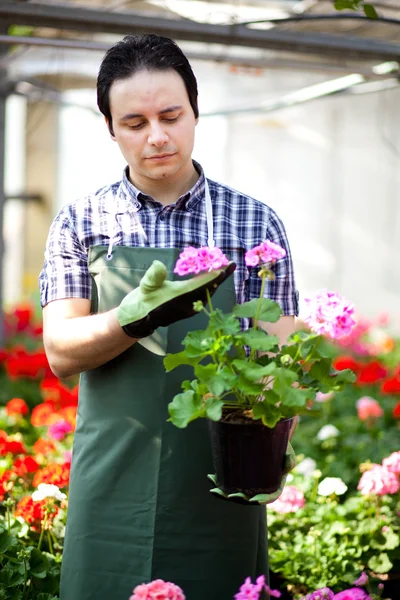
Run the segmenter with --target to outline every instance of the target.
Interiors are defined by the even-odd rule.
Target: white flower
[[[31,494],[34,501],[38,501],[42,500],[46,498],[54,498],[60,501],[66,498],[66,495],[60,491],[58,487],[52,484],[40,483],[37,490]]]
[[[324,426],[320,429],[320,430],[317,435],[317,438],[322,441],[335,437],[337,437],[340,433],[340,431],[333,425],[329,424]]]
[[[322,496],[329,496],[332,494],[341,495],[345,493],[349,487],[344,483],[342,479],[334,477],[327,477],[320,482],[318,488],[318,494]]]
[[[296,467],[296,472],[307,477],[311,476],[311,475],[315,470],[317,465],[315,460],[311,458],[304,458]]]

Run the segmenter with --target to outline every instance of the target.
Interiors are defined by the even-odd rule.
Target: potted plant
[[[318,390],[325,393],[339,390],[356,378],[351,370],[335,371],[332,366],[332,359],[324,350],[324,334],[336,338],[348,334],[354,325],[353,307],[336,293],[323,291],[306,300],[309,312],[304,321],[310,326],[311,331],[298,331],[291,335],[287,343],[279,348],[277,337],[267,333],[260,323],[274,323],[280,318],[281,310],[277,303],[263,297],[266,280],[274,278],[274,263],[285,256],[285,249],[268,240],[245,253],[245,261],[248,267],[257,268],[261,283],[260,297],[236,306],[228,315],[218,309],[214,309],[209,294],[207,307],[200,302],[195,303],[194,310],[206,312],[208,323],[205,329],[188,332],[182,343],[184,348],[180,353],[166,355],[164,362],[167,372],[184,364],[193,367],[194,379],[182,382],[182,392],[174,397],[168,407],[171,422],[181,429],[197,418],[205,418],[209,420],[217,487],[223,495],[243,497],[247,500],[262,502],[267,494],[274,493],[279,488],[284,470],[285,456],[292,421],[296,416],[313,411],[310,407]],[[218,270],[229,262],[218,248],[186,248],[181,254],[175,266],[175,272],[182,275],[208,270],[210,263]],[[241,318],[251,318],[251,327],[243,332],[240,323]]]

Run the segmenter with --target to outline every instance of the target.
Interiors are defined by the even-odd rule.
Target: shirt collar
[[[159,204],[151,198],[151,197],[143,193],[131,183],[128,177],[128,165],[124,170],[119,189],[118,197],[126,201],[126,202],[135,213],[140,210],[146,203]],[[204,199],[205,191],[205,177],[204,172],[200,164],[193,160],[193,164],[200,176],[192,188],[178,199],[174,206],[175,208],[184,209],[191,211],[195,205],[202,199]]]

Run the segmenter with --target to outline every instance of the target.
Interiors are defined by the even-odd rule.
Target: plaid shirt
[[[200,176],[193,188],[174,204],[165,206],[142,193],[130,183],[125,169],[122,181],[105,187],[93,194],[63,207],[52,224],[47,241],[44,265],[39,277],[42,307],[54,300],[66,298],[91,298],[91,277],[88,270],[88,251],[91,246],[99,245],[108,246],[112,235],[114,246],[142,246],[164,248],[193,246],[198,247],[207,245],[207,225],[205,205],[205,176],[199,164],[194,162]],[[237,302],[241,303],[259,297],[262,280],[257,276],[258,268],[248,268],[244,261],[244,253],[268,238],[285,248],[287,254],[274,265],[276,280],[266,282],[265,297],[278,301],[284,315],[298,315],[298,294],[296,290],[291,255],[283,224],[273,210],[263,203],[240,193],[222,184],[208,180],[213,209],[214,235],[215,243],[237,266],[234,277]]]

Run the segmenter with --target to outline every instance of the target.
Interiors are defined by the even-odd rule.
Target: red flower
[[[38,501],[34,501],[31,496],[24,496],[18,503],[15,512],[15,516],[20,516],[36,530],[40,530],[41,524],[46,515],[47,510],[46,509],[48,503],[46,499]],[[53,519],[58,512],[58,507],[54,506],[48,515],[48,519]]]
[[[350,369],[356,372],[358,371],[360,367],[359,363],[354,360],[351,356],[340,356],[335,358],[333,362],[333,366],[336,370],[340,371],[341,370]]]
[[[59,408],[69,406],[77,406],[78,402],[78,385],[71,389],[64,385],[57,379],[51,378],[53,379],[45,379],[41,382],[40,386],[45,402],[53,403],[56,408]]]
[[[5,361],[6,360],[8,356],[8,352],[4,349],[0,349],[0,363]]]
[[[5,409],[6,413],[10,416],[15,415],[26,415],[29,411],[29,407],[23,399],[19,398],[13,398],[6,404]]]
[[[42,377],[55,377],[52,373],[46,356],[44,351],[38,351],[30,355],[24,348],[14,348],[13,352],[9,354],[5,362],[6,372],[11,379],[15,379],[23,377],[33,378]]]
[[[400,403],[399,401],[393,410],[393,416],[396,418],[400,418]]]
[[[39,465],[36,461],[32,456],[26,456],[21,458],[16,459],[14,463],[12,468],[16,475],[20,477],[25,475],[28,473],[34,473],[39,469]]]
[[[34,314],[34,309],[32,305],[28,303],[22,303],[16,306],[13,313],[12,317],[14,317],[16,332],[21,332],[26,330],[31,324]]]
[[[5,494],[9,492],[13,486],[13,481],[11,481],[14,475],[13,471],[11,470],[6,470],[0,477],[0,501],[4,501]]]
[[[381,392],[385,394],[400,394],[400,374],[387,379],[382,383],[381,388]]]
[[[360,385],[364,385],[373,384],[385,378],[387,374],[387,370],[377,361],[372,361],[372,362],[365,364],[360,365],[360,370],[357,377],[357,383]]]
[[[40,454],[45,455],[49,454],[55,450],[56,449],[54,443],[50,440],[46,440],[42,438],[40,438],[34,443],[33,448],[33,450],[35,454]]]
[[[16,455],[21,454],[26,454],[27,451],[22,442],[8,437],[5,440],[4,437],[0,437],[0,455],[7,455],[9,452]]]
[[[34,427],[48,426],[54,423],[59,419],[53,405],[51,403],[45,402],[34,407],[32,411],[31,418],[31,422]]]
[[[41,483],[53,484],[60,488],[60,489],[68,486],[70,473],[70,463],[58,464],[60,463],[52,463],[36,472],[32,483],[33,487],[37,487]]]

